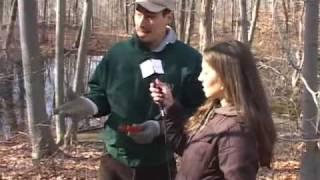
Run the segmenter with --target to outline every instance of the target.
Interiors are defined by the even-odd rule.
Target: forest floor
[[[31,159],[31,145],[27,136],[23,133],[19,133],[8,141],[0,141],[0,179],[12,180],[21,179],[25,180],[26,179],[55,179],[59,180],[68,179],[96,179],[97,171],[99,164],[99,158],[103,150],[103,144],[96,141],[90,142],[81,140],[77,144],[64,149],[61,149],[63,153],[57,153],[37,163],[33,163]],[[80,134],[79,138],[84,139]]]
[[[26,134],[21,133],[6,141],[0,140],[0,179],[6,180],[27,179],[35,180],[50,179],[64,180],[97,179],[97,171],[99,164],[99,158],[103,150],[103,145],[99,142],[89,142],[85,134],[80,135],[78,144],[62,150],[66,155],[57,154],[43,160],[35,165],[34,166],[31,160],[31,146]],[[260,169],[258,180],[294,180],[298,179],[299,169],[299,162],[303,146],[301,143],[296,143],[280,141],[276,144],[275,157],[271,169]],[[97,136],[91,134],[89,138],[95,138],[91,136]]]

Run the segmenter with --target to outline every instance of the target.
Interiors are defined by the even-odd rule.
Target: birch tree
[[[54,79],[55,83],[55,108],[56,108],[63,104],[64,96],[64,86],[63,88],[64,80],[64,29],[65,15],[65,11],[66,1],[64,0],[57,0],[57,4],[56,9],[57,7],[56,20],[56,31],[55,64],[55,75]],[[65,133],[65,125],[64,116],[59,114],[55,116],[56,128],[56,143],[58,144],[62,144]]]
[[[303,133],[304,139],[310,140],[319,139],[319,124],[318,109],[320,108],[318,100],[313,98],[311,92],[317,92],[318,92],[317,63],[318,59],[318,36],[319,24],[318,20],[319,16],[319,0],[309,0],[305,2],[306,9],[305,14],[305,23],[304,46],[304,57],[303,76],[311,90],[310,92],[304,87],[303,100]],[[306,141],[306,151],[303,153],[301,165],[301,180],[311,180],[320,179],[320,155],[319,146],[317,145],[317,141]],[[318,98],[319,100],[319,94],[317,94]]]
[[[39,159],[44,156],[55,152],[57,148],[54,142],[53,138],[51,134],[50,125],[46,112],[44,96],[44,76],[43,72],[44,66],[44,61],[40,57],[40,52],[38,38],[38,30],[36,5],[36,0],[18,0],[19,21],[20,29],[20,41],[22,53],[23,67],[24,81],[26,93],[27,110],[29,134],[31,140],[32,148],[32,159]]]

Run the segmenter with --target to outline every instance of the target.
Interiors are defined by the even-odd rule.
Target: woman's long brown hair
[[[226,91],[225,94],[227,101],[234,105],[239,111],[242,118],[249,126],[255,134],[257,140],[260,165],[263,166],[270,166],[273,154],[273,149],[276,138],[276,133],[268,103],[262,84],[258,71],[256,67],[255,60],[249,48],[241,42],[234,40],[231,41],[221,42],[209,47],[204,50],[204,59],[210,66],[216,70],[220,77]],[[206,117],[215,106],[217,100],[209,98],[207,100],[189,120],[186,127],[189,132],[195,132],[200,126],[204,124]]]

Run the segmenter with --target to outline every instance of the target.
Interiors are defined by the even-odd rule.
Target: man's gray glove
[[[140,144],[146,144],[151,143],[154,139],[156,137],[160,135],[160,125],[158,121],[153,120],[149,120],[145,122],[140,124],[133,125],[141,129],[141,131],[134,133],[127,134],[137,143]]]
[[[60,106],[54,110],[54,114],[61,114],[72,117],[81,118],[85,118],[93,115],[97,113],[97,106],[89,99],[82,96],[81,97],[75,98],[75,99]]]

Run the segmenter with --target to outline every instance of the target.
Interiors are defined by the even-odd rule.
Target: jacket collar
[[[235,116],[239,115],[239,111],[235,108],[237,107],[231,106],[227,106],[225,107],[221,107],[214,109],[214,112],[218,114],[221,114],[227,116]]]
[[[176,34],[171,27],[167,26],[168,32],[164,39],[163,40],[158,47],[152,50],[154,52],[159,52],[163,50],[168,44],[173,44],[177,39]]]

